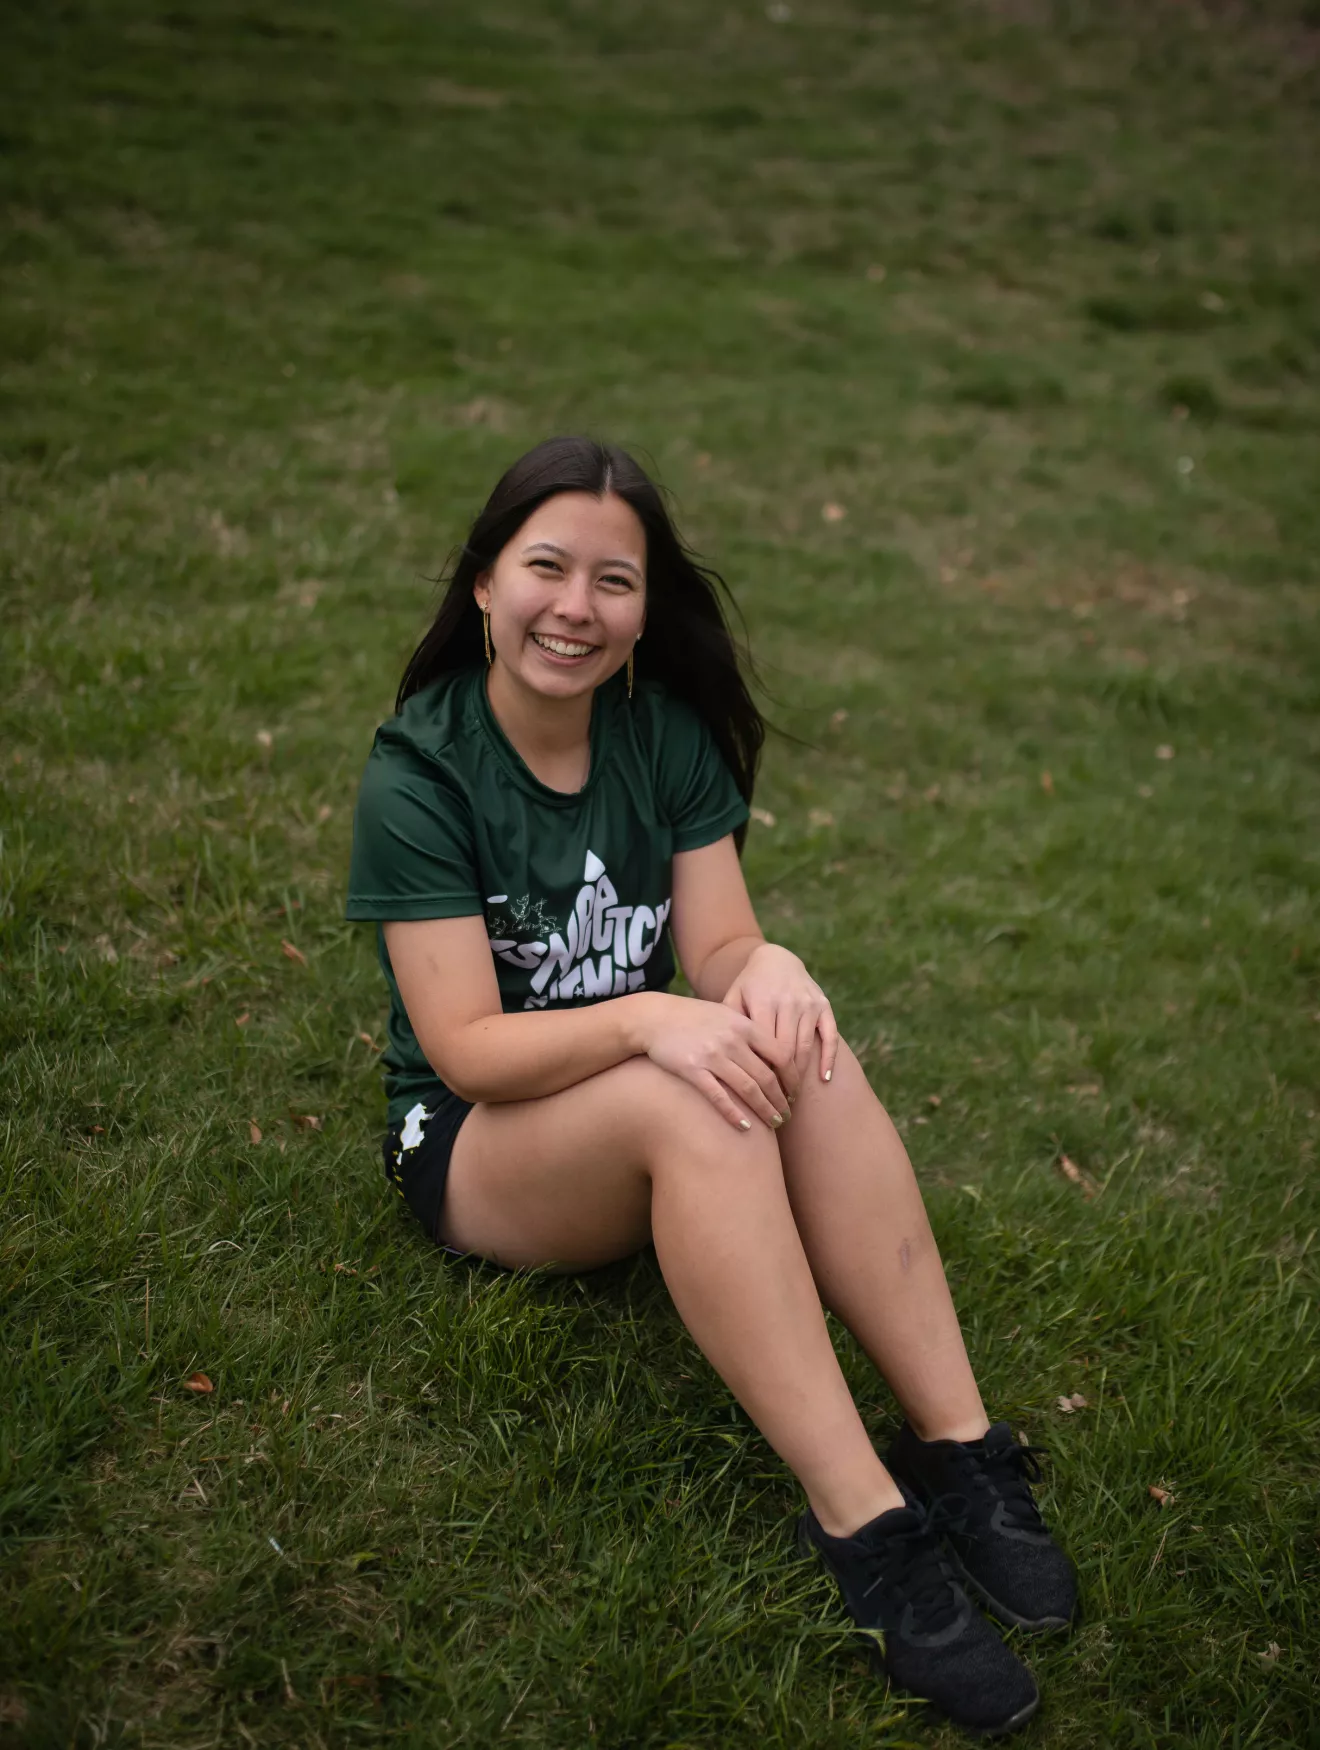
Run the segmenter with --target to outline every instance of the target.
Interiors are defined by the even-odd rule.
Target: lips
[[[550,636],[533,632],[528,635],[543,653],[559,661],[580,661],[595,653],[597,647],[578,640],[556,638],[549,642]]]

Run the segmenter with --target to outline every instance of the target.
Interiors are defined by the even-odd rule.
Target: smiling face
[[[473,590],[478,607],[490,612],[490,638],[497,664],[509,680],[547,698],[570,698],[591,692],[625,663],[645,621],[646,538],[640,519],[625,501],[610,493],[600,499],[590,493],[568,492],[551,497],[534,512],[500,552],[492,568],[478,577]]]

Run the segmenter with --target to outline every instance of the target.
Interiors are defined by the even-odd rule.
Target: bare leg
[[[852,1332],[889,1385],[921,1439],[976,1439],[988,1425],[921,1196],[901,1140],[852,1052],[841,1043],[832,1081],[824,1085],[814,1072],[805,1076],[790,1119],[779,1137],[785,1180],[796,1223],[822,1300]]]
[[[776,1137],[759,1123],[746,1133],[734,1132],[699,1093],[644,1059],[634,1059],[552,1096],[527,1102],[477,1106],[464,1123],[455,1146],[442,1226],[447,1242],[510,1265],[548,1264],[585,1269],[628,1254],[652,1239],[679,1316],[748,1414],[800,1480],[824,1529],[843,1536],[902,1499],[875,1452],[841,1374],[788,1199]]]

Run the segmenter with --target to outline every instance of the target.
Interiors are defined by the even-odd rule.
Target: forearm
[[[422,1043],[436,1071],[460,1097],[475,1102],[500,1102],[536,1098],[559,1091],[645,1051],[648,1025],[654,1018],[656,1004],[680,1000],[659,992],[637,992],[578,1008],[491,1014],[458,1028],[440,1040]]]
[[[732,939],[708,955],[696,976],[690,980],[697,996],[707,1001],[721,1002],[736,978],[743,970],[751,956],[759,948],[765,946],[765,939],[758,933]]]

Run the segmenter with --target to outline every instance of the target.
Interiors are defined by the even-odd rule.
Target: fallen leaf
[[[317,815],[317,819],[318,823],[323,823],[329,819],[333,812],[331,806],[327,804],[323,804],[318,808]]]
[[[941,1106],[942,1102],[941,1095],[932,1093],[927,1099],[927,1103],[933,1108],[937,1108]]]
[[[249,1012],[246,1011],[235,1018],[235,1025],[241,1028],[245,1026],[249,1023],[251,1017]]]
[[[1262,1663],[1269,1664],[1277,1661],[1281,1654],[1282,1649],[1277,1642],[1271,1641],[1263,1652],[1258,1653],[1257,1657]]]
[[[1058,1169],[1064,1178],[1079,1188],[1087,1201],[1093,1200],[1097,1189],[1092,1179],[1065,1154],[1060,1156],[1058,1163]]]
[[[256,733],[255,738],[258,744],[264,749],[270,749],[273,745],[273,737],[270,731],[265,730],[261,730]]]
[[[847,514],[844,506],[836,502],[831,501],[823,505],[821,511],[822,519],[829,523],[837,523],[842,521]]]
[[[304,1115],[294,1114],[291,1119],[296,1128],[318,1132],[322,1129],[323,1121],[321,1117],[308,1114]]]
[[[820,828],[835,825],[835,817],[830,811],[818,808],[810,810],[808,814],[809,825],[814,828]]]
[[[776,823],[776,816],[768,810],[754,806],[750,811],[751,818],[759,824],[772,828]]]
[[[1153,795],[1153,790],[1151,786],[1143,784],[1138,787],[1138,794],[1144,799],[1150,799]]]
[[[195,1372],[184,1381],[184,1389],[200,1394],[211,1394],[215,1390],[212,1381],[205,1373]]]
[[[357,1038],[364,1044],[374,1051],[379,1051],[381,1048],[370,1034],[364,1031],[358,1031]]]
[[[1175,750],[1170,744],[1160,744],[1155,751],[1155,757],[1162,761],[1171,761],[1175,756]]]
[[[303,966],[307,965],[306,957],[299,949],[286,939],[281,939],[281,951],[286,958]]]
[[[357,1269],[342,1262],[336,1262],[334,1266],[334,1272],[353,1276],[359,1275]]]
[[[1088,1400],[1081,1392],[1073,1392],[1070,1397],[1069,1402],[1074,1410],[1088,1407]]]
[[[249,1132],[250,1142],[253,1146],[261,1143],[263,1139],[263,1134],[260,1128],[255,1121],[249,1121]]]
[[[1040,786],[1043,792],[1048,795],[1053,795],[1055,791],[1054,781],[1050,770],[1046,769],[1041,772],[1040,779]]]
[[[1151,1484],[1148,1488],[1148,1494],[1158,1505],[1162,1509],[1176,1502],[1176,1495],[1160,1486]]]
[[[837,729],[847,720],[849,714],[846,708],[841,708],[833,712],[830,719],[831,726]]]
[[[95,938],[95,945],[99,951],[102,958],[107,964],[117,964],[119,957],[116,949],[108,935],[102,934]]]
[[[1066,1414],[1070,1414],[1074,1413],[1075,1408],[1070,1397],[1059,1396],[1056,1400],[1056,1409],[1061,1413]]]
[[[157,957],[157,964],[161,966],[170,966],[178,964],[180,959],[179,955],[169,950],[163,950]]]

